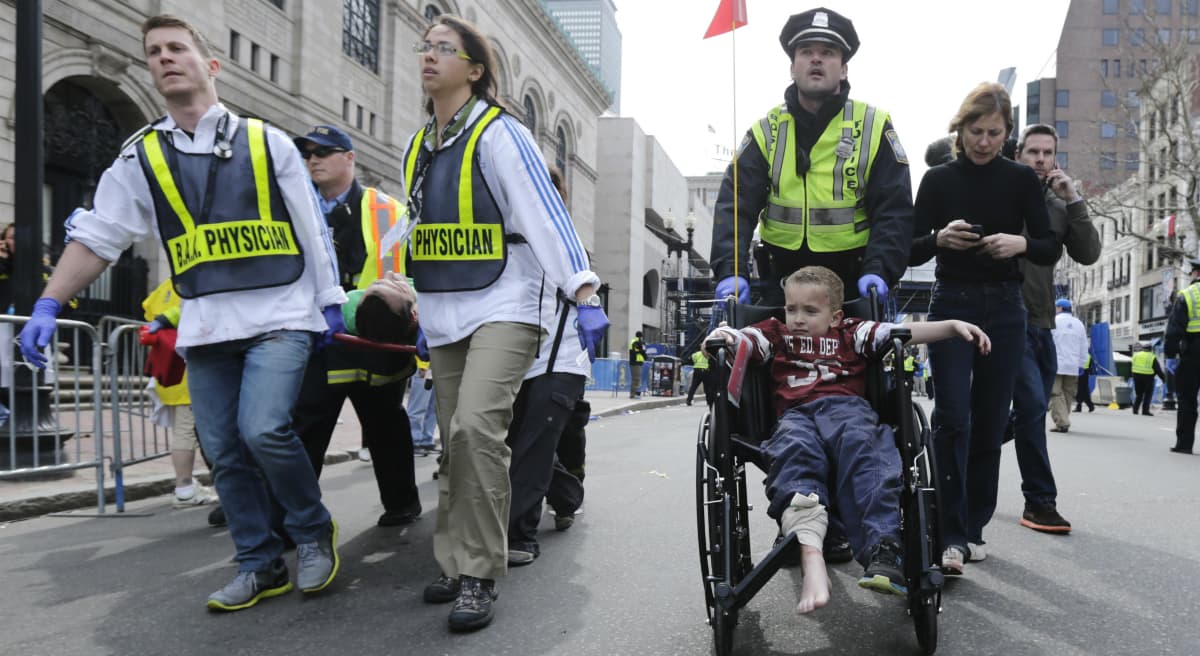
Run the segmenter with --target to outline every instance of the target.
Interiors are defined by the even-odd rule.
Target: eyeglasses
[[[447,42],[439,42],[435,44],[427,41],[413,44],[413,52],[420,55],[428,53],[434,49],[440,57],[456,56],[466,61],[473,61],[469,55]]]
[[[311,150],[306,150],[302,152],[303,159],[308,160],[314,155],[319,158],[325,158],[335,153],[347,152],[345,149],[326,146],[320,146]]]

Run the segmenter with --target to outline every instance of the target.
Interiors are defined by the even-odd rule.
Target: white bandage
[[[781,528],[784,536],[794,533],[801,544],[811,546],[817,549],[822,549],[828,525],[828,514],[824,505],[820,504],[819,497],[815,494],[803,495],[795,493],[789,505],[783,512],[781,518]]]

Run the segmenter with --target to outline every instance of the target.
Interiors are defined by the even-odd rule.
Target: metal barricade
[[[5,412],[0,421],[0,480],[26,479],[91,468],[95,470],[98,513],[105,512],[104,478],[105,438],[101,409],[103,395],[102,344],[96,329],[87,323],[69,320],[57,320],[45,371],[24,363],[17,348],[15,336],[30,318],[24,316],[0,315],[0,386]],[[74,361],[85,345],[91,355],[89,364]]]
[[[111,327],[105,349],[106,401],[110,409],[111,466],[114,483],[114,501],[118,512],[124,512],[124,469],[130,466],[171,455],[169,430],[154,423],[155,403],[149,388],[151,378],[144,373],[148,349],[138,341],[138,329],[146,322],[106,317],[102,321],[109,320],[106,328]]]

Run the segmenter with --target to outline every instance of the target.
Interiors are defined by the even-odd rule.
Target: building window
[[[351,103],[349,99],[344,97],[343,99],[342,112],[342,119],[344,123],[349,123],[350,119],[350,115]]]
[[[250,69],[255,72],[258,72],[259,68],[259,61],[261,49],[259,45],[252,42],[250,50]]]
[[[373,111],[369,115],[369,134],[374,136],[376,132],[376,115]]]
[[[1171,12],[1171,8],[1172,0],[1155,0],[1155,14],[1162,16],[1169,16]]]
[[[1113,73],[1112,77],[1117,78],[1121,76],[1121,59],[1114,59],[1112,63],[1113,63]]]
[[[1115,152],[1100,152],[1099,168],[1102,170],[1112,170],[1116,168],[1116,156]]]
[[[1181,42],[1188,43],[1196,43],[1200,38],[1200,30],[1193,28],[1189,28],[1187,29],[1181,29],[1179,39]]]
[[[230,30],[230,35],[228,56],[231,61],[236,63],[240,56],[240,36],[238,32]]]
[[[1139,47],[1145,45],[1145,29],[1131,29],[1128,34],[1128,44],[1132,47]]]
[[[1103,5],[1103,13],[1107,15],[1119,14],[1119,0],[1104,0]]]
[[[1135,151],[1128,154],[1125,161],[1125,169],[1129,171],[1137,171],[1140,166],[1140,153]]]
[[[442,12],[440,8],[435,5],[429,4],[425,8],[423,13],[427,21],[432,23]]]
[[[1145,13],[1145,0],[1129,0],[1129,15],[1140,15]]]
[[[1102,29],[1102,45],[1107,46],[1117,46],[1119,42],[1119,29],[1111,28]]]
[[[1189,15],[1194,16],[1200,14],[1200,0],[1180,0],[1180,13],[1184,15]]]
[[[1107,122],[1102,122],[1100,128],[1100,135],[1102,139],[1112,139],[1116,137],[1117,129],[1115,124]]]
[[[1069,162],[1068,153],[1060,151],[1056,153],[1056,162],[1059,168],[1063,170],[1068,170],[1069,166],[1068,167]]]
[[[1140,100],[1136,90],[1128,90],[1126,98],[1126,104],[1127,108],[1136,108],[1140,107]]]
[[[1069,138],[1069,122],[1064,120],[1055,121],[1055,129],[1060,139],[1065,139]]]
[[[1070,101],[1069,90],[1056,90],[1056,107],[1070,107]]]
[[[567,155],[567,138],[564,130],[561,126],[556,129],[556,140],[555,163],[563,177],[565,182]]]
[[[276,54],[271,54],[270,58],[269,79],[273,82],[278,83],[280,58]]]
[[[362,130],[364,123],[364,109],[362,105],[357,105],[357,109],[356,116],[355,125],[357,129]]]
[[[1116,107],[1117,105],[1115,93],[1110,90],[1103,90],[1101,93],[1101,101],[1102,107]]]
[[[281,10],[284,10],[284,0],[268,0],[268,2],[276,7]]]
[[[343,52],[373,72],[378,72],[378,46],[379,0],[343,0]]]
[[[531,95],[526,95],[523,101],[525,125],[534,136],[536,142],[537,120],[537,114],[533,99]]]

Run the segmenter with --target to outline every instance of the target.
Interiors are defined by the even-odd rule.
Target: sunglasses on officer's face
[[[319,158],[325,158],[335,153],[347,152],[345,149],[326,146],[320,146],[311,150],[307,150],[303,152],[303,158],[307,160],[314,155]]]

